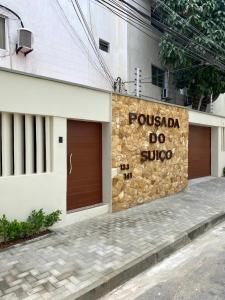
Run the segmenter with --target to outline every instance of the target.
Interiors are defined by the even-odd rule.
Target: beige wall
[[[112,106],[112,156],[113,178],[113,197],[112,201],[113,211],[124,209],[149,201],[175,193],[187,186],[188,178],[188,112],[184,109],[168,105],[117,95],[113,95]],[[180,128],[169,128],[164,126],[160,127],[146,125],[142,126],[136,122],[129,124],[129,113],[145,114],[169,118],[178,119]],[[147,151],[159,150],[172,151],[172,159],[162,161],[158,160],[141,162],[141,151]],[[164,134],[166,139],[164,143],[159,143],[153,144],[149,143],[149,133]],[[120,171],[120,164],[129,164],[130,168],[126,171]],[[132,179],[128,180],[124,180],[124,173],[132,173]]]

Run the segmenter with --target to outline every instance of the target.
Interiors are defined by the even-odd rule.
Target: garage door
[[[189,179],[197,178],[199,177],[210,176],[211,174],[211,128],[207,127],[194,126],[190,126],[189,129],[189,150],[188,159],[189,157],[188,169]]]

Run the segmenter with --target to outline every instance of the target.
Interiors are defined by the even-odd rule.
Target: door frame
[[[205,175],[208,176],[213,176],[213,167],[212,169],[213,163],[213,156],[212,141],[213,131],[211,126],[203,124],[189,123],[189,127],[188,144],[188,178],[189,180],[194,179],[205,177],[205,176],[200,177],[196,177],[190,178],[189,175],[189,154],[190,132],[190,127],[197,127],[206,128],[210,129],[210,140],[209,138],[210,144],[210,163],[209,161],[210,169],[210,175]]]
[[[111,142],[112,144],[111,137],[111,123],[109,122],[104,122],[94,121],[102,124],[102,203],[75,209],[73,210],[67,210],[67,199],[68,187],[67,183],[68,177],[68,167],[67,163],[68,149],[68,142],[67,140],[66,149],[66,197],[65,202],[66,200],[66,205],[65,209],[67,214],[79,213],[79,211],[84,211],[92,208],[94,209],[95,207],[104,206],[108,205],[107,211],[112,213],[112,173],[111,156],[112,158],[111,149],[112,149]],[[93,122],[88,120],[84,120],[68,118],[67,121],[69,120],[73,121],[82,121]],[[66,121],[67,135],[68,133],[68,124]]]

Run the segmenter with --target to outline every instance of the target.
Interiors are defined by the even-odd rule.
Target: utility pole
[[[141,86],[142,88],[141,83],[141,72],[142,72],[140,68],[136,67],[135,70],[135,96],[137,97],[141,97],[141,91],[142,93]]]
[[[115,93],[116,92],[122,93],[122,89],[123,83],[121,77],[117,77],[117,78],[114,82],[113,88]]]

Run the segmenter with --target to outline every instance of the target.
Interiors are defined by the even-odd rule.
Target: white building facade
[[[152,65],[161,68],[158,52],[158,36],[156,31],[154,37],[150,38],[94,1],[80,1],[81,8],[99,51],[94,51],[87,38],[71,2],[62,0],[50,1],[33,1],[27,5],[27,1],[1,0],[0,19],[4,23],[0,38],[4,38],[0,52],[0,81],[1,95],[0,99],[1,133],[0,187],[1,195],[0,215],[5,214],[10,218],[25,219],[33,209],[43,208],[48,212],[59,209],[63,212],[61,226],[80,220],[111,211],[112,178],[111,161],[111,128],[112,116],[111,112],[112,86],[110,78],[115,80],[119,77],[124,81],[129,94],[134,95],[135,81],[134,69],[138,67],[142,70],[142,77],[148,81],[140,94],[160,100],[162,88],[152,83]],[[189,125],[210,128],[210,170],[211,176],[222,176],[225,163],[225,106],[221,95],[218,108],[215,103],[214,110],[219,116],[189,111]],[[21,19],[24,26],[32,32],[32,52],[25,56],[22,52],[16,53],[16,45],[18,41],[18,31],[21,27]],[[68,192],[80,194],[79,187],[100,199],[84,205],[68,206]],[[69,150],[76,142],[77,136],[86,136],[85,140],[80,142],[80,157],[75,164],[73,153]],[[81,182],[77,177],[69,183],[68,175],[75,170],[84,171]],[[87,184],[89,174],[99,179]],[[98,142],[91,140],[92,131],[98,136]],[[94,155],[99,165],[93,165],[91,159]],[[73,137],[73,126],[80,128]],[[103,58],[104,69],[100,65],[99,56]],[[148,9],[148,1],[139,1]],[[89,148],[91,152],[84,152]],[[79,159],[83,163],[79,165]]]

